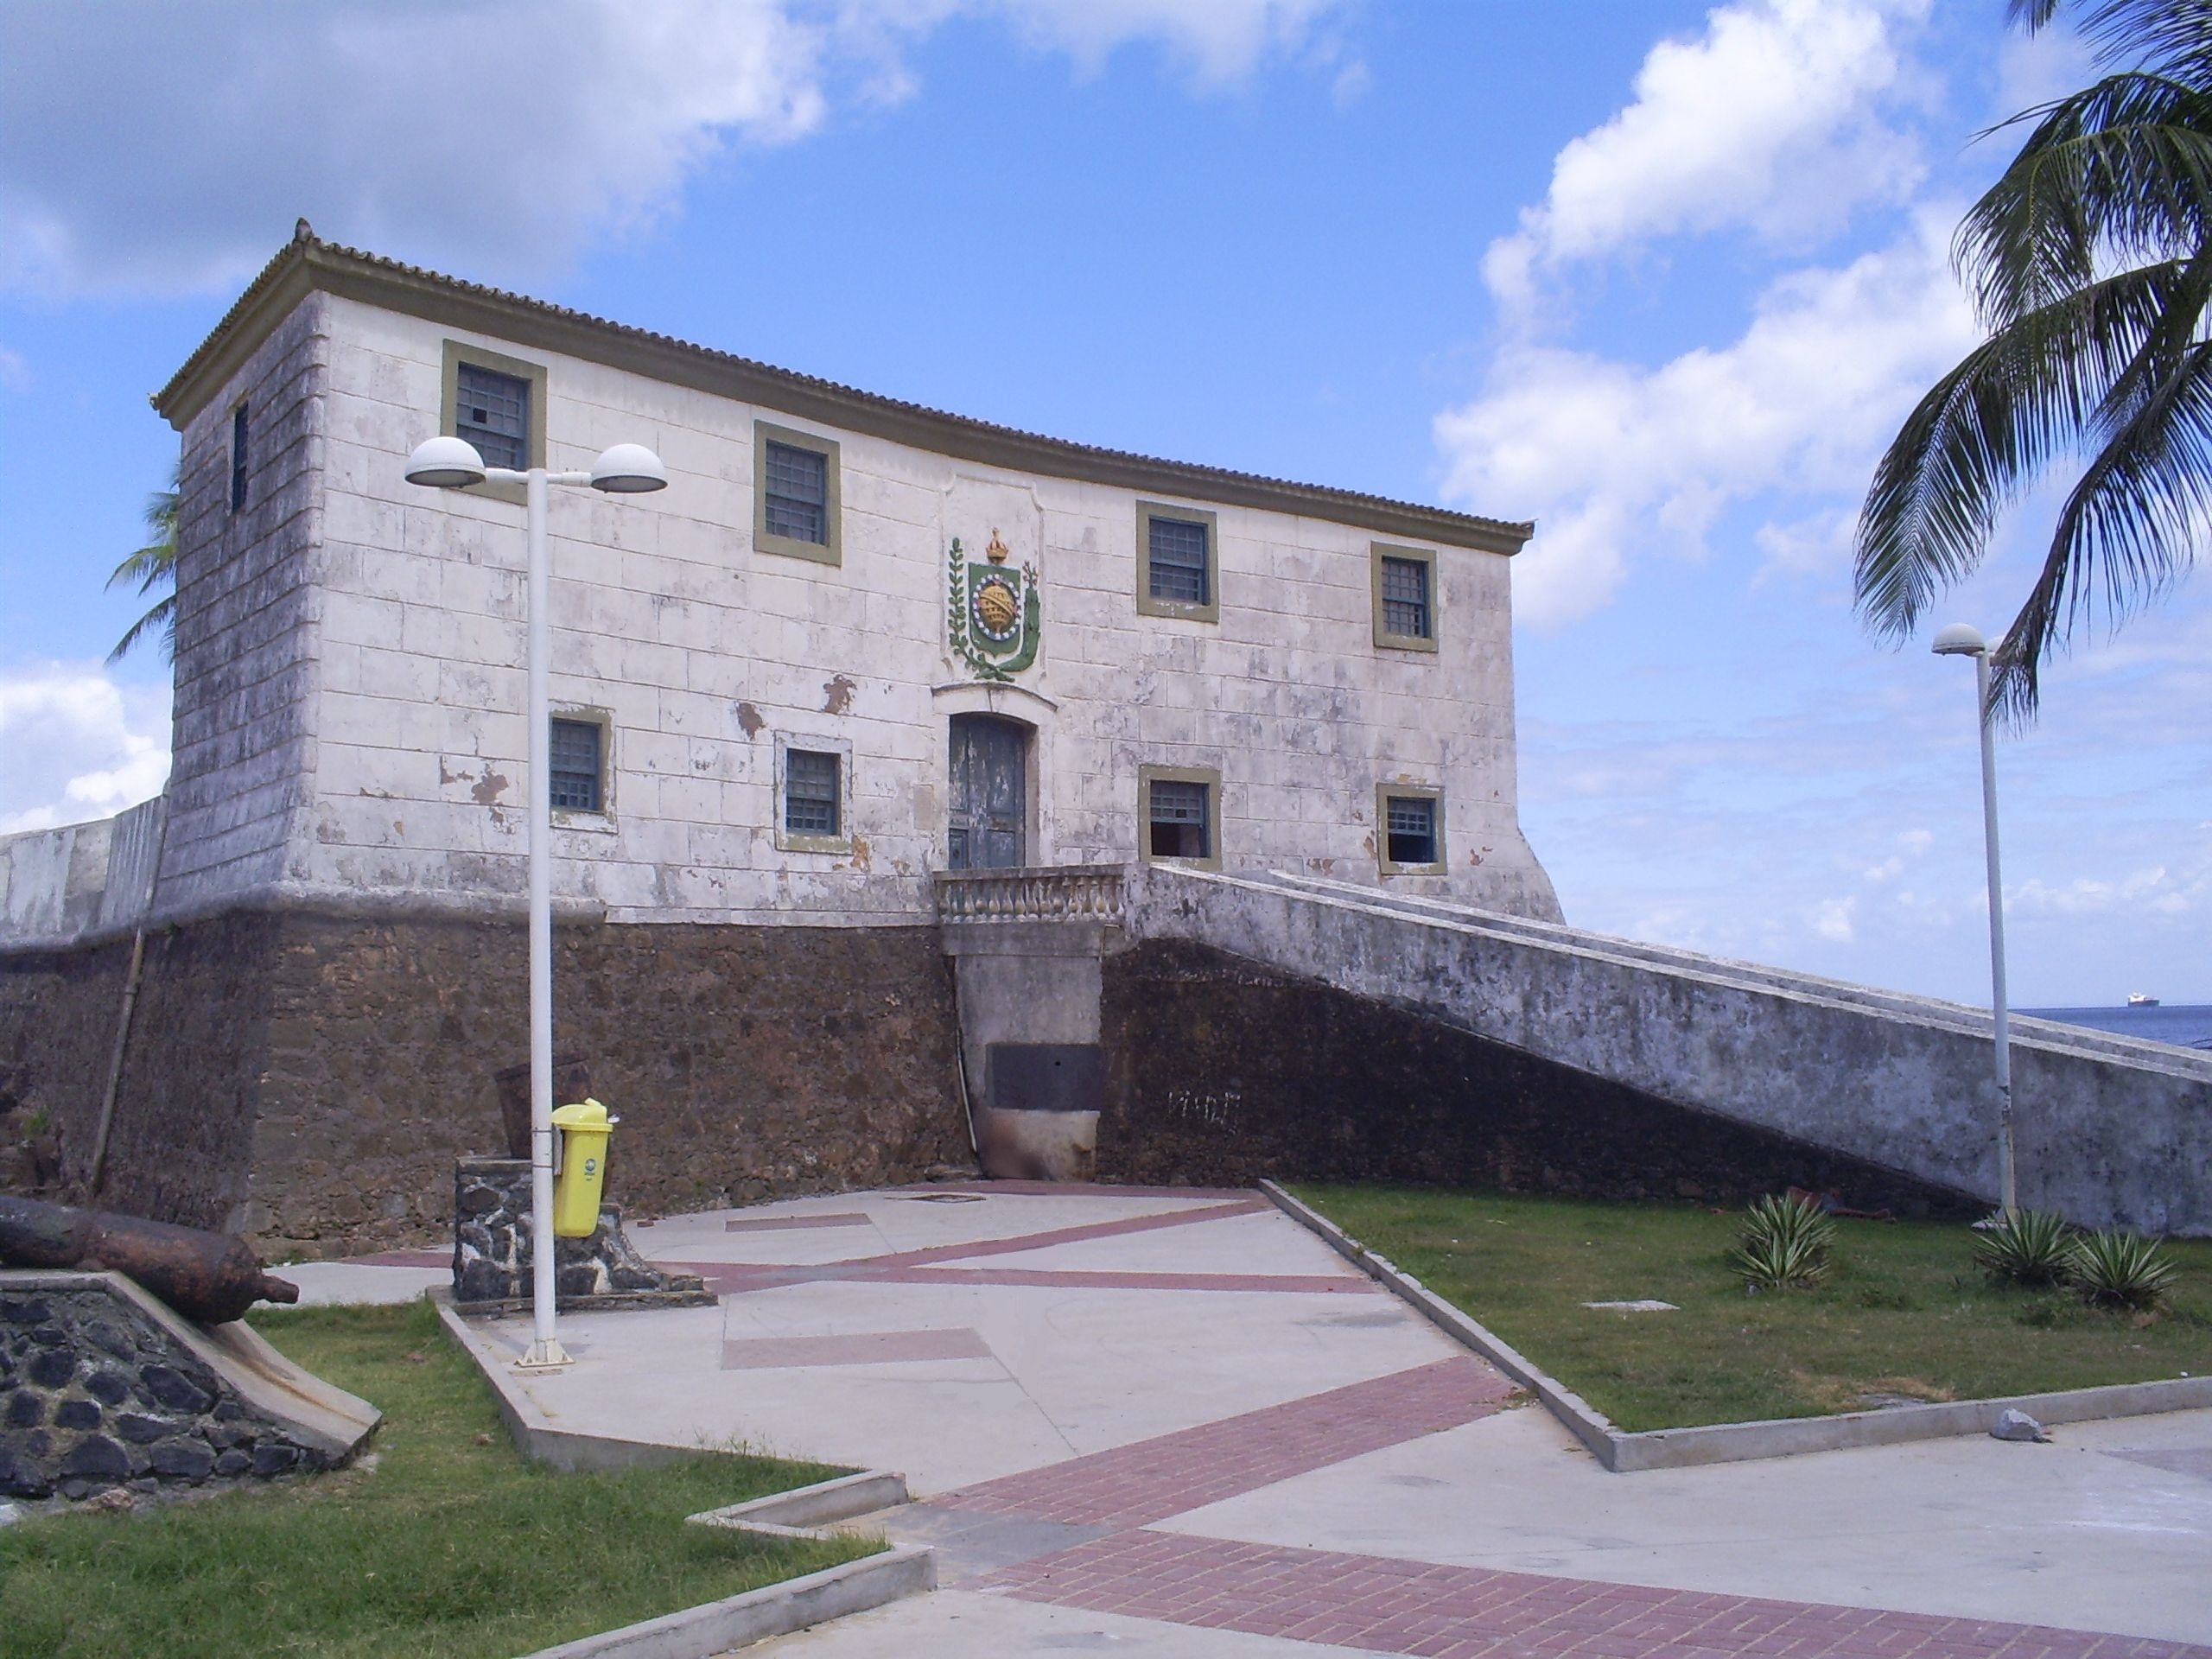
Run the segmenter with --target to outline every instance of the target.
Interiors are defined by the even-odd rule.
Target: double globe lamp
[[[570,1363],[556,1335],[556,1282],[553,1210],[552,1058],[553,1052],[550,888],[550,579],[546,520],[550,485],[588,486],[610,494],[644,494],[667,487],[666,469],[652,450],[635,443],[615,444],[599,455],[588,471],[550,472],[541,467],[523,470],[487,467],[474,446],[456,435],[440,435],[420,443],[408,458],[404,475],[410,484],[441,489],[464,488],[488,482],[524,484],[527,511],[527,627],[529,749],[529,948],[534,1339],[518,1368],[545,1370]]]

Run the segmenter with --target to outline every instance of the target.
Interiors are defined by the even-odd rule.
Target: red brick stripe
[[[871,1282],[1215,1292],[1259,1292],[1365,1295],[1383,1294],[1378,1286],[1364,1276],[1189,1273],[1144,1271],[1107,1271],[925,1267],[881,1270],[859,1270],[838,1275],[844,1280]]]
[[[1513,1390],[1502,1375],[1473,1357],[1463,1356],[976,1485],[931,1501],[944,1507],[1077,1524],[1137,1527],[1491,1414]]]
[[[1084,1197],[1199,1199],[1230,1199],[1251,1197],[1251,1189],[1004,1179],[933,1185],[929,1191],[989,1196],[1014,1195],[1018,1196]]]
[[[861,1267],[879,1268],[903,1268],[1044,1249],[1057,1245],[1128,1235],[1272,1211],[1274,1207],[1266,1198],[1244,1196],[1230,1201],[1169,1212],[1070,1226],[1009,1237],[984,1239],[880,1255],[843,1260],[824,1265],[842,1268]]]
[[[2212,1647],[2036,1626],[1600,1583],[1141,1530],[1124,1531],[1002,1570],[965,1587],[1051,1605],[1432,1659],[2212,1659]]]

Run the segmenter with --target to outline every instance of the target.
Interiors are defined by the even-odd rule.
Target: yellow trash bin
[[[557,1108],[552,1114],[552,1122],[561,1137],[554,1198],[554,1232],[558,1237],[588,1237],[598,1226],[608,1141],[613,1124],[619,1122],[594,1098],[582,1102]]]

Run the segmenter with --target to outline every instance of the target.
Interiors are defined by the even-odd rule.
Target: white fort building
[[[671,486],[652,497],[552,501],[556,893],[619,921],[910,922],[929,916],[932,870],[1185,860],[1211,868],[1297,868],[1548,917],[1557,906],[1516,822],[1509,563],[1530,527],[1050,440],[890,400],[301,238],[272,264],[155,402],[184,435],[175,754],[162,906],[203,907],[241,893],[408,897],[470,908],[521,892],[525,845],[523,510],[515,486],[433,495],[403,480],[404,458],[426,435],[458,434],[495,466],[574,467],[616,441],[647,443],[665,461]]]
[[[550,510],[558,1043],[625,1113],[616,1186],[656,1208],[915,1173],[968,1158],[977,1117],[1033,1100],[1008,1043],[1070,1084],[1044,1104],[1090,1117],[1132,1085],[1112,1058],[1122,873],[1271,871],[1552,920],[1558,906],[1516,820],[1509,563],[1530,526],[1050,439],[898,402],[323,243],[304,224],[153,402],[182,435],[173,771],[164,799],[108,823],[0,842],[0,1104],[35,1101],[60,1128],[66,1171],[117,1202],[315,1249],[432,1234],[448,1213],[452,1158],[500,1143],[493,1075],[522,1058],[522,916],[529,845],[524,506],[514,485],[429,491],[405,480],[409,452],[434,434],[463,437],[494,467],[576,467],[618,442],[657,451],[670,486],[647,496],[555,491]],[[957,935],[964,916],[1089,923],[1089,930]],[[1101,1173],[1121,1170],[1110,1109],[1098,1141]],[[1024,871],[1013,893],[947,873]]]

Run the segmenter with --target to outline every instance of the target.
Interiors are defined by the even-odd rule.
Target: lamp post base
[[[556,1338],[545,1338],[533,1343],[522,1357],[514,1363],[513,1368],[518,1371],[533,1372],[559,1370],[575,1363]]]

